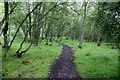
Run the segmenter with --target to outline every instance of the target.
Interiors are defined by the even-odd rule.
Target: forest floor
[[[18,39],[17,37],[11,48],[8,52],[6,59],[3,59],[2,62],[2,73],[4,74],[3,78],[46,78],[50,76],[51,72],[50,73],[52,64],[54,63],[55,65],[55,60],[60,60],[58,59],[64,57],[64,55],[70,56],[71,59],[67,59],[70,60],[72,62],[72,60],[74,60],[73,63],[70,63],[72,65],[71,67],[75,66],[76,64],[76,71],[78,71],[81,77],[84,78],[103,78],[118,77],[118,50],[114,49],[111,49],[111,47],[105,45],[104,41],[100,47],[96,46],[96,43],[94,42],[84,42],[83,44],[83,48],[81,49],[78,48],[79,41],[75,40],[69,40],[63,39],[63,40],[59,42],[61,43],[67,44],[63,46],[63,52],[62,49],[62,47],[61,45],[57,43],[53,43],[53,45],[52,46],[46,45],[45,46],[46,42],[44,39],[39,45],[40,46],[32,46],[29,51],[24,54],[23,54],[22,58],[16,58],[11,56],[14,55],[16,51],[19,47],[19,45],[23,39],[24,38],[19,37]],[[25,43],[23,46],[23,50],[27,48],[28,47],[30,43],[26,42]],[[65,54],[63,54],[65,52],[64,48],[68,48],[69,55]],[[0,55],[3,56],[2,54],[2,50],[0,47]],[[64,63],[64,62],[62,59],[61,61]],[[59,41],[59,39],[55,39],[57,40]],[[59,53],[61,53],[61,50],[62,52],[62,54]],[[51,42],[48,43],[51,44]],[[68,65],[67,65],[68,67],[70,66]],[[75,72],[71,73],[72,74]],[[73,48],[70,48],[71,47]]]
[[[76,70],[76,67],[74,63],[73,64],[74,58],[73,53],[71,49],[72,48],[62,43],[60,43],[57,41],[56,40],[57,43],[62,45],[63,47],[62,52],[58,60],[57,59],[55,64],[53,64],[50,76],[48,77],[51,78],[73,78],[71,79],[76,78],[82,79],[79,75]]]
[[[55,60],[58,59],[59,56],[61,52],[62,48],[63,47],[59,44],[55,43],[54,42],[52,46],[48,45],[46,45],[46,41],[44,40],[39,44],[40,45],[35,47],[34,45],[24,54],[23,54],[22,58],[16,58],[11,56],[14,55],[18,48],[19,48],[19,44],[22,42],[23,38],[19,37],[18,39],[17,37],[11,48],[8,52],[6,59],[3,59],[2,62],[2,68],[3,78],[47,78],[50,72],[50,67]],[[23,44],[23,48],[22,50],[26,49],[29,45],[31,43],[25,42],[24,46]],[[0,55],[2,55],[1,51],[0,50]],[[51,42],[48,43],[51,44]]]

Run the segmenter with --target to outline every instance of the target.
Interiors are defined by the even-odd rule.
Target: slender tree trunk
[[[53,33],[51,29],[50,34],[50,42],[52,42],[53,37]]]
[[[91,42],[94,41],[94,29],[93,27],[91,34]]]
[[[20,50],[21,50],[23,45],[26,40],[26,36],[27,38],[26,33],[24,39],[20,45],[20,47],[16,52],[17,56],[19,54]]]
[[[26,26],[25,33],[26,37],[26,41],[28,41],[28,34],[27,30],[29,29],[28,21],[26,19],[26,24],[25,28]]]
[[[22,54],[26,52],[31,48],[32,44],[33,43],[31,43],[26,50],[20,52],[17,56],[18,57],[22,57]]]
[[[36,39],[37,35],[36,37],[37,32],[36,34],[37,26],[36,17],[37,19],[35,12],[33,12],[34,20],[33,18],[34,22],[33,20],[34,24],[34,27],[32,29],[32,42],[36,47]]]
[[[40,41],[41,43],[44,38],[44,28],[46,24],[46,22],[44,22],[44,24],[41,28],[41,39]]]
[[[100,34],[101,31],[99,26],[98,31],[98,35],[97,42],[97,46],[101,46],[101,32]]]
[[[26,38],[28,35],[29,29],[33,28],[32,27],[31,25],[25,32],[25,35],[23,41],[21,43],[19,48],[16,52],[17,57],[21,57],[23,53],[27,52],[30,48],[32,45],[32,40],[29,41],[31,41],[31,45],[24,51],[20,52],[21,48],[22,50],[23,45],[26,40]]]
[[[43,23],[42,22],[44,21],[39,21],[36,23],[39,24],[35,27],[37,27],[36,32],[37,32],[36,37],[36,47],[38,45],[40,37],[40,33],[41,27]],[[37,19],[39,20],[41,18],[41,14],[38,14],[37,15]],[[42,6],[38,7],[39,13],[40,13],[41,7]]]
[[[6,57],[6,55],[8,48],[8,35],[7,34],[8,30],[8,26],[9,14],[8,16],[9,8],[9,3],[8,2],[4,2],[5,14],[5,23],[3,31],[4,40],[4,44],[3,48],[5,48],[5,53],[4,57]]]
[[[84,13],[83,26],[82,31],[80,39],[80,42],[78,47],[81,48],[82,48],[82,44],[84,39],[84,31],[86,24],[86,10],[87,2],[84,2]]]
[[[49,24],[45,35],[46,41],[46,45],[48,45],[48,41],[49,37],[48,37],[50,30],[50,26],[52,25]]]
[[[58,32],[57,37],[59,40],[61,31],[62,22],[60,22],[60,27],[58,27]]]
[[[31,43],[30,39],[31,41],[31,13],[29,16],[29,28],[30,26],[29,33],[29,40]],[[29,6],[28,13],[30,13],[30,8],[31,6],[29,2]]]
[[[8,15],[12,14],[12,13],[16,7],[17,5],[17,3],[15,3],[15,7],[14,5],[10,11],[9,11]],[[2,26],[4,24],[5,18],[5,14],[3,18],[0,22],[0,26]],[[3,31],[3,29],[0,34],[1,35]]]
[[[61,37],[60,41],[62,41],[63,34],[64,26],[64,22],[61,29],[61,33],[60,37]]]
[[[29,15],[33,12],[34,12],[35,9],[41,4],[42,4],[42,2],[38,4],[32,9],[32,11],[31,12],[27,14],[27,15],[23,20],[16,31],[14,36],[10,43],[9,49],[12,45],[12,44],[14,41],[16,37],[18,32],[19,32],[19,30],[25,21],[26,21],[27,17],[29,17]]]

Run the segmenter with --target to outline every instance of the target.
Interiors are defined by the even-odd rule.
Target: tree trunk
[[[28,32],[27,32],[29,28],[28,22],[26,18],[26,22],[25,31],[26,35],[25,33],[26,37],[26,41],[28,41]]]
[[[57,37],[59,40],[61,31],[62,22],[60,22],[60,27],[58,27],[58,32]]]
[[[26,52],[31,48],[32,44],[33,43],[31,43],[26,50],[20,52],[17,56],[18,57],[22,57],[22,54]]]
[[[82,48],[82,44],[84,39],[84,31],[86,24],[86,10],[87,2],[84,2],[84,13],[83,26],[82,31],[80,39],[80,42],[78,47],[81,48]]]
[[[46,41],[46,45],[48,45],[48,41],[49,37],[48,37],[50,30],[50,24],[49,24],[45,35]]]
[[[30,39],[31,41],[31,13],[29,16],[29,28],[30,26],[29,33],[29,40],[31,43]],[[29,7],[28,11],[30,14],[30,8],[31,6],[29,2]]]
[[[60,41],[62,41],[63,34],[64,26],[64,22],[61,29],[61,33],[60,37],[61,37]]]
[[[19,30],[23,24],[26,20],[29,15],[33,12],[34,12],[37,7],[41,4],[43,3],[41,2],[39,3],[33,8],[31,12],[27,14],[27,15],[23,20],[16,31],[14,36],[10,43],[9,49],[12,45],[12,44],[14,41],[16,37],[18,32],[19,32]]]
[[[36,40],[37,35],[36,37],[37,32],[36,34],[37,27],[37,23],[36,18],[37,18],[35,13],[33,11],[34,20],[33,18],[34,22],[33,20],[34,24],[34,27],[32,29],[32,42],[36,47],[36,42],[37,38]]]
[[[8,16],[9,8],[9,3],[8,2],[4,2],[5,14],[5,24],[3,30],[4,42],[3,48],[5,48],[5,53],[4,57],[6,57],[6,55],[8,47],[8,35],[7,34],[8,30],[8,26],[9,14]]]
[[[52,42],[53,36],[53,32],[51,28],[50,34],[51,32],[50,37],[50,42]]]
[[[40,33],[43,22],[42,21],[38,21],[38,22],[37,28],[36,33],[37,31],[36,38],[36,47],[38,45],[40,37]],[[38,20],[40,19],[42,15],[41,14],[37,14],[37,16]],[[42,9],[41,8],[41,7],[38,7],[39,11]],[[39,12],[39,13],[40,13],[40,12]]]
[[[100,33],[101,31],[99,26],[98,31],[98,35],[97,42],[97,46],[101,46],[101,39],[100,41],[101,38],[101,34]]]

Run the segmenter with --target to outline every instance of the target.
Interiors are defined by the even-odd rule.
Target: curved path
[[[82,79],[76,71],[75,67],[76,67],[74,63],[73,64],[74,58],[73,53],[71,49],[72,48],[62,43],[59,43],[57,40],[56,42],[62,45],[63,46],[63,50],[58,60],[56,60],[56,62],[52,67],[51,73],[49,77],[49,79],[54,78],[73,78],[71,79],[75,78],[79,78],[79,80]]]

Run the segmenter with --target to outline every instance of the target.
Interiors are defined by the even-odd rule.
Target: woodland
[[[120,50],[120,2],[93,2],[87,1],[85,2],[1,2],[0,5],[0,55],[1,59],[0,70],[1,78],[58,78],[78,78],[82,80],[84,78],[118,78],[119,74],[119,62],[120,56],[119,58]]]

